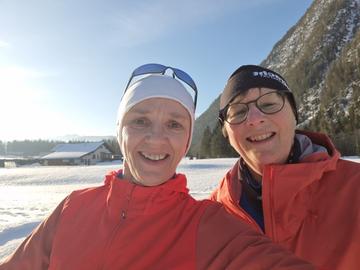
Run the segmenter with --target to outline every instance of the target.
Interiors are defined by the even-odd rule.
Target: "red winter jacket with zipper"
[[[179,174],[162,185],[154,187],[143,187],[117,177],[118,173],[114,172],[106,177],[104,186],[75,191],[66,198],[56,209],[23,243],[12,256],[0,265],[0,270],[46,270],[85,270],[106,269],[110,270],[125,269],[249,269],[314,269],[312,266],[300,260],[289,252],[272,243],[268,238],[259,234],[245,223],[227,213],[221,205],[210,201],[196,201],[188,193],[185,176]]]
[[[300,257],[311,262],[322,269],[339,269],[343,270],[360,269],[360,164],[340,159],[340,155],[328,137],[322,134],[296,131],[311,139],[312,143],[326,148],[328,153],[324,152],[317,152],[307,155],[296,164],[270,165],[265,166],[262,181],[262,202],[265,227],[265,234],[275,242],[280,244]],[[229,171],[212,195],[212,199],[222,203],[230,213],[241,218],[261,232],[260,228],[257,224],[239,205],[242,188],[242,181],[239,176],[239,161],[233,168]]]

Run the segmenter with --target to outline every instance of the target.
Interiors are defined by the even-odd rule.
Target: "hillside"
[[[300,118],[300,128],[309,129],[326,132],[332,137],[343,154],[360,154],[360,30],[360,0],[315,0],[303,16],[286,34],[280,41],[276,43],[269,55],[260,65],[271,68],[283,74],[295,94],[298,103]],[[195,156],[199,151],[203,132],[208,125],[212,130],[216,125],[219,97],[211,105],[195,122],[195,132],[191,152]],[[250,63],[239,63],[239,66],[243,64],[252,64]]]

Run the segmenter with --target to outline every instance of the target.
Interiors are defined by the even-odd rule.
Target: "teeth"
[[[272,136],[272,133],[268,133],[266,134],[255,136],[251,136],[249,139],[252,141],[261,141],[266,139]]]
[[[142,155],[146,158],[150,160],[156,160],[154,161],[161,160],[165,159],[166,155],[167,154],[152,154],[141,152]]]

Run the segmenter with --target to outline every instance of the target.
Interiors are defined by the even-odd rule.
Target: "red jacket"
[[[196,201],[188,193],[185,176],[178,174],[175,178],[157,187],[143,187],[118,178],[114,172],[106,177],[104,186],[76,191],[67,197],[56,209],[23,243],[12,256],[7,259],[4,264],[0,265],[1,270],[47,269],[51,270],[134,269],[290,269],[314,269],[312,266],[298,259],[289,252],[272,243],[268,238],[259,234],[245,223],[227,213],[221,205],[210,201]]]
[[[360,164],[340,159],[340,155],[327,136],[318,133],[300,132],[309,137],[314,144],[325,146],[330,154],[323,152],[314,153],[307,156],[296,164],[270,165],[265,166],[262,181],[262,201],[266,235],[270,237],[273,241],[280,244],[300,257],[305,259],[324,269],[339,269],[343,270],[360,269]],[[238,171],[238,161],[233,168],[227,173],[217,189],[212,195],[212,199],[224,204],[229,212],[245,220],[260,232],[262,231],[257,224],[239,205],[242,187]]]

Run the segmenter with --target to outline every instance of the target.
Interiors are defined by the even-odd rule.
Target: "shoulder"
[[[341,158],[337,160],[336,168],[333,172],[329,174],[330,177],[334,176],[337,180],[341,180],[341,184],[356,182],[354,183],[359,183],[360,179],[360,163],[355,162],[348,160],[346,160]],[[360,190],[360,185],[358,189]]]
[[[73,191],[68,195],[64,201],[64,208],[66,208],[70,206],[79,205],[88,205],[96,201],[97,198],[101,198],[103,200],[107,197],[109,190],[109,186],[103,185],[102,186],[92,187],[90,187]]]
[[[338,161],[339,166],[341,166],[340,168],[353,169],[359,171],[360,174],[359,168],[360,170],[360,162],[356,162],[351,160],[340,158]]]
[[[109,189],[106,185],[100,185],[102,186],[86,187],[88,188],[79,189],[72,191],[70,194],[71,197],[84,196],[82,197],[90,196],[106,191]]]
[[[338,180],[342,186],[346,187],[347,185],[350,189],[354,189],[351,191],[354,192],[360,193],[360,163],[342,159],[338,159],[337,166],[335,172],[336,176],[336,180]]]

